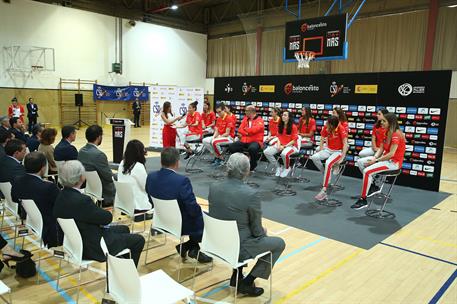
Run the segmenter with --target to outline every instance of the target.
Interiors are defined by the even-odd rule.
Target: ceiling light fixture
[[[170,7],[172,10],[177,10],[178,9],[178,5],[175,4]]]
[[[447,7],[452,8],[456,8],[457,6],[457,4],[453,5],[450,5]]]

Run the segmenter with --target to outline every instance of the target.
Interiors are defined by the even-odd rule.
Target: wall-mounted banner
[[[149,97],[148,86],[106,86],[94,84],[93,87],[93,96],[94,100],[120,101],[132,101],[137,99],[140,101],[148,101]]]
[[[178,87],[176,86],[150,86],[151,107],[150,118],[150,147],[162,148],[162,131],[164,124],[160,116],[163,108],[163,104],[167,101],[171,103],[171,107],[174,117],[180,116],[187,113],[188,104],[198,100],[197,111],[202,112],[203,108],[204,92],[203,88]],[[184,143],[182,142],[187,128],[178,128],[186,121],[184,119],[174,124],[177,128],[176,148],[182,148]]]
[[[347,155],[348,166],[344,174],[360,178],[360,172],[355,166],[360,151],[365,147],[371,146],[371,130],[376,121],[376,111],[381,108],[385,108],[397,115],[400,126],[406,137],[406,151],[399,183],[411,187],[438,191],[439,187],[451,77],[451,71],[420,71],[416,72],[398,72],[324,75],[260,76],[215,78],[215,100],[231,106],[239,121],[244,117],[244,110],[247,105],[255,105],[259,114],[267,123],[271,107],[277,107],[289,110],[297,121],[303,106],[310,106],[317,125],[316,139],[320,138],[320,131],[334,107],[340,107],[346,112],[350,129],[348,142],[350,146]]]

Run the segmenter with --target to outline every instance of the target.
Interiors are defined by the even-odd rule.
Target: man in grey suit
[[[92,125],[86,129],[85,135],[88,142],[85,146],[81,148],[78,155],[78,159],[83,165],[86,171],[96,171],[98,174],[102,183],[103,193],[103,201],[102,206],[105,207],[112,206],[113,204],[115,193],[115,187],[112,178],[113,174],[108,163],[107,156],[97,147],[101,144],[103,136],[103,129],[97,125]]]
[[[259,254],[271,250],[273,263],[275,263],[285,248],[285,242],[280,237],[269,237],[262,225],[262,221],[261,202],[255,190],[245,184],[243,181],[249,174],[250,164],[248,157],[241,153],[235,153],[230,156],[227,164],[228,174],[228,178],[221,182],[215,183],[210,186],[208,201],[209,201],[209,215],[215,218],[223,220],[236,220],[239,232],[240,242],[240,261],[255,257]],[[270,275],[270,264],[259,259],[251,271],[244,279],[242,275],[239,277],[238,292],[244,294],[251,296],[259,296],[265,291],[261,288],[255,287],[254,282],[256,278],[268,279]],[[236,280],[236,270],[234,270],[230,282],[230,286],[235,286]]]

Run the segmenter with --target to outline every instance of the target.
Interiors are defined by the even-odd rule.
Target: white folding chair
[[[94,200],[99,201],[103,201],[103,196],[102,198],[103,192],[102,184],[98,173],[95,171],[85,171],[86,184],[85,193],[86,194],[92,197]]]
[[[53,256],[47,246],[43,245],[42,235],[43,227],[43,221],[41,213],[33,200],[25,199],[21,201],[22,205],[25,210],[27,215],[25,223],[26,227],[39,239],[38,259],[34,261],[38,261],[37,269],[40,269],[41,265],[41,260],[52,258]],[[52,255],[42,259],[40,255],[42,249]],[[37,284],[39,284],[39,274],[37,277]]]
[[[137,304],[142,303],[167,304],[174,303],[184,300],[190,304],[193,297],[195,304],[195,293],[176,282],[171,278],[161,269],[140,277],[132,260],[123,259],[108,255],[107,260],[107,289],[114,300],[118,303],[133,303]]]
[[[0,280],[0,298],[1,298],[7,303],[12,303],[12,298],[11,289]],[[8,292],[9,297],[9,301],[4,298],[3,295],[7,294]]]
[[[154,206],[154,218],[152,222],[151,228],[155,230],[159,231],[163,233],[165,237],[165,243],[167,234],[179,240],[179,253],[183,252],[182,251],[182,247],[183,241],[185,236],[181,234],[182,228],[182,217],[177,200],[163,200],[155,198],[152,198]],[[180,258],[178,268],[178,281],[183,282],[187,280],[192,279],[192,276],[186,279],[181,281],[180,276],[183,264],[183,258]],[[147,264],[148,250],[157,247],[157,246],[153,247],[149,247],[146,249],[145,264]],[[213,265],[211,264],[205,271],[198,273],[200,274],[211,270]],[[171,256],[175,254],[172,254],[159,259],[160,260]],[[149,244],[151,233],[149,233],[148,240],[148,244]],[[148,262],[150,263],[154,261]]]
[[[20,218],[18,211],[19,204],[14,202],[12,198],[11,192],[12,186],[10,182],[3,182],[1,183],[0,184],[0,190],[3,194],[5,199],[4,200],[2,216],[2,220],[0,228],[1,226],[2,228],[4,224],[5,212],[7,209],[15,218],[17,222]],[[19,224],[15,224],[11,227],[14,227],[14,240],[14,246],[16,245],[17,231],[17,227],[21,225]]]
[[[239,234],[236,221],[229,221],[216,219],[204,213],[203,212],[204,228],[199,254],[200,252],[217,259],[228,265],[233,269],[237,271],[236,285],[234,295],[234,303],[237,303],[237,295],[239,272],[238,268],[246,265],[259,259],[270,264],[271,269],[270,280],[270,297],[266,303],[270,303],[272,298],[272,270],[273,264],[271,251],[269,251],[262,253],[251,259],[249,259],[239,262],[240,244]],[[269,261],[261,258],[269,255],[270,257]],[[192,286],[194,286],[195,278],[194,278]],[[196,268],[194,270],[194,275],[195,277]]]
[[[113,176],[113,181],[115,186],[116,192],[115,196],[113,212],[117,209],[126,214],[131,220],[131,231],[133,234],[134,228],[134,223],[135,216],[139,216],[143,215],[145,217],[147,213],[150,213],[152,209],[150,210],[135,214],[135,202],[133,199],[134,196],[132,184],[129,182],[122,182],[116,181]],[[146,231],[146,222],[144,219],[144,228],[142,232]]]

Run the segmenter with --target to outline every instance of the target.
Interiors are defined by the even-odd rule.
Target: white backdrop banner
[[[204,93],[204,89],[202,88],[179,87],[175,86],[162,86],[159,85],[155,86],[151,86],[149,90],[150,92],[151,111],[150,120],[150,147],[162,148],[162,131],[164,124],[160,116],[164,102],[168,101],[171,103],[172,111],[175,117],[183,115],[187,112],[187,108],[189,104],[195,101],[198,101],[197,111],[201,113],[203,109]],[[177,148],[183,148],[178,135],[175,143]],[[181,134],[187,130],[187,128],[178,128],[178,134]],[[184,119],[175,124],[178,126],[182,125],[186,121]]]

